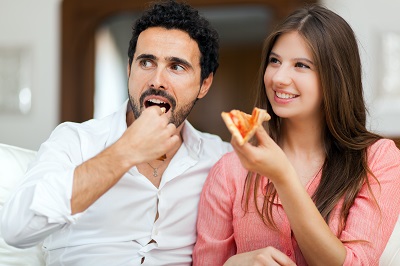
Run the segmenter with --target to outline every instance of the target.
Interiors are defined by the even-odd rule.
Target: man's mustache
[[[153,88],[149,88],[141,95],[140,100],[141,107],[143,107],[143,103],[145,98],[152,95],[159,96],[163,97],[167,99],[171,105],[172,110],[176,105],[176,100],[169,94],[166,91],[162,90],[157,90]]]

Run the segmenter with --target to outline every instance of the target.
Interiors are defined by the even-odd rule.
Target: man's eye
[[[140,63],[142,66],[147,68],[152,66],[152,62],[149,60],[142,60]]]
[[[180,65],[172,65],[171,68],[176,71],[183,71],[185,68]]]

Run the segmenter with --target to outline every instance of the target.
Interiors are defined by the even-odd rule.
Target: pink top
[[[198,239],[194,249],[193,258],[193,265],[222,265],[232,255],[271,246],[275,247],[285,253],[298,265],[307,265],[294,236],[291,232],[289,221],[279,201],[274,209],[273,218],[278,227],[280,232],[272,230],[263,224],[251,202],[249,212],[245,214],[242,208],[242,198],[245,179],[247,172],[242,166],[236,154],[232,152],[223,157],[212,169],[204,186],[200,202],[197,228],[198,232]],[[400,212],[400,198],[398,194],[400,190],[400,152],[392,140],[384,139],[378,141],[370,147],[368,158],[370,168],[379,181],[380,185],[370,176],[371,188],[379,205],[379,210],[370,195],[367,186],[363,186],[350,210],[346,226],[340,237],[341,241],[350,240],[365,240],[369,242],[344,243],[347,253],[344,265],[378,265],[379,259],[390,236]],[[320,181],[321,175],[320,173],[306,185],[307,193],[312,195]],[[338,222],[337,215],[339,211],[336,207],[331,219],[330,228],[336,235]]]

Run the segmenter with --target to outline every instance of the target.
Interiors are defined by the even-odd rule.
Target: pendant
[[[158,176],[157,168],[153,169],[153,176],[156,177]]]

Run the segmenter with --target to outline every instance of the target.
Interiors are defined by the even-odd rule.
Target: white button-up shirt
[[[155,187],[147,178],[138,172],[137,168],[133,167],[121,178],[119,182],[102,196],[84,212],[72,215],[70,203],[72,192],[74,168],[94,156],[117,140],[127,128],[126,123],[127,102],[118,112],[99,120],[91,120],[81,124],[71,123],[63,123],[54,130],[50,137],[39,149],[36,160],[29,168],[23,183],[13,194],[4,207],[2,215],[2,232],[5,239],[12,244],[21,247],[28,247],[44,241],[43,246],[47,265],[105,265],[109,266],[124,265],[190,265],[192,260],[191,256],[196,237],[197,208],[202,187],[211,166],[225,153],[232,150],[231,146],[216,136],[197,131],[186,120],[182,132],[183,143],[163,174],[159,188]],[[154,222],[157,210],[160,215]]]

